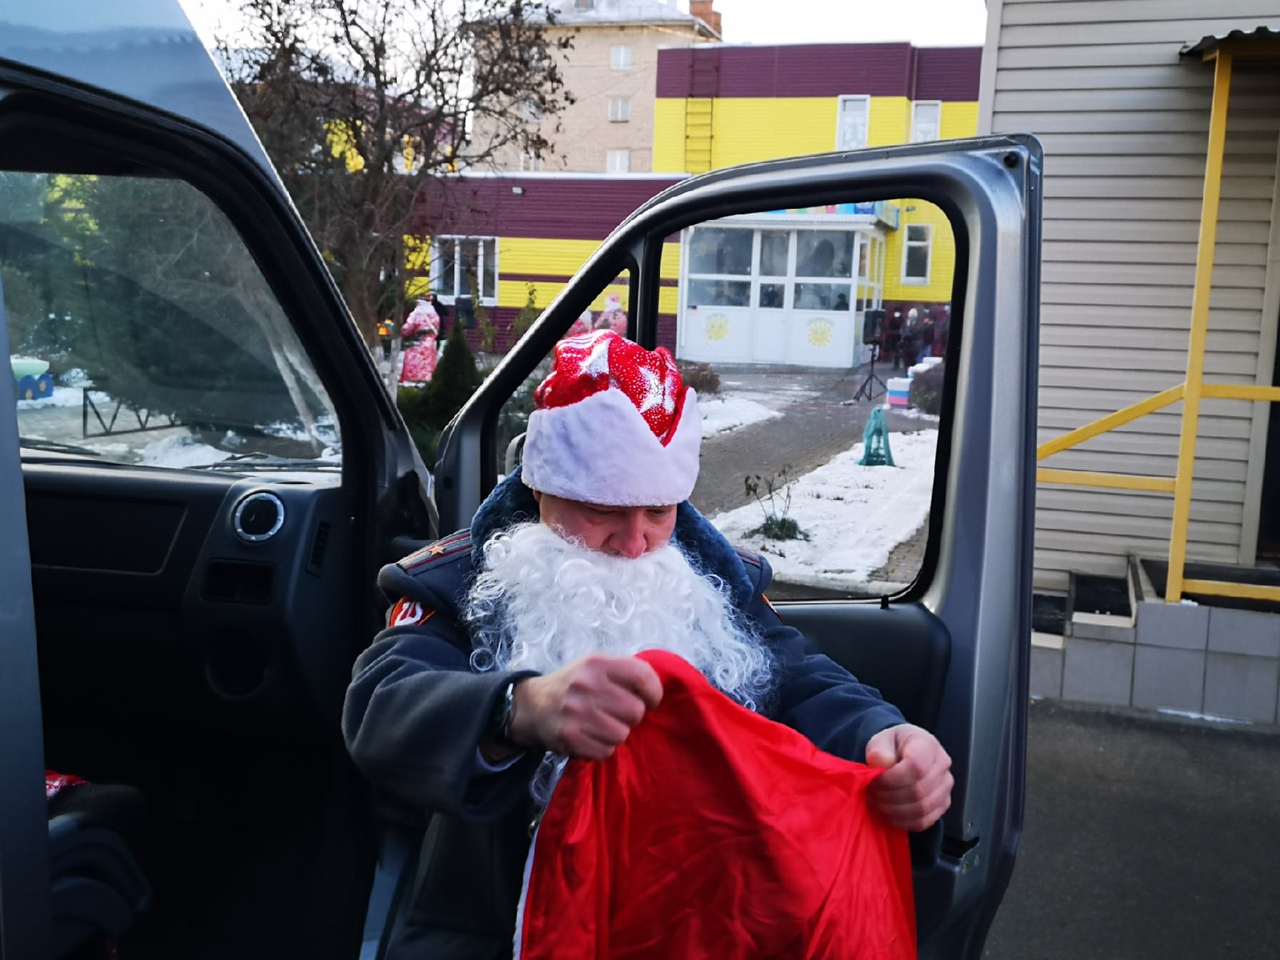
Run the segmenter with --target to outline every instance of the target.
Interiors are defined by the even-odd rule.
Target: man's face
[[[567,538],[581,541],[588,549],[633,559],[667,544],[674,529],[677,511],[674,505],[643,507],[617,507],[596,505],[562,498],[534,490],[535,497],[539,503],[541,520]]]

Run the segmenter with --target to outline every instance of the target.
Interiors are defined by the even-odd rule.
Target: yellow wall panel
[[[678,287],[664,287],[660,289],[659,298],[659,312],[663,314],[676,314],[678,309],[679,291]]]
[[[940,135],[941,139],[958,139],[976,136],[978,127],[978,104],[974,102],[943,102],[941,106]]]
[[[499,239],[498,263],[500,276],[511,273],[569,277],[574,274],[600,245],[600,241],[590,240],[572,240],[532,238],[510,238],[504,237]]]
[[[834,150],[838,109],[838,97],[815,98],[717,98],[713,104],[713,167],[720,168],[737,164]],[[654,172],[686,172],[685,141],[685,99],[665,98],[656,101],[653,164]],[[910,135],[911,103],[905,96],[872,97],[868,125],[868,146],[886,146],[907,143]],[[978,110],[975,102],[943,102],[940,133],[943,138],[971,137],[977,133]]]
[[[932,204],[918,200],[904,201],[899,230],[888,233],[886,248],[885,277],[883,296],[884,300],[915,300],[945,302],[951,299],[956,258],[955,243],[950,224],[943,212]],[[933,229],[928,284],[902,283],[902,274],[907,224],[932,223]]]
[[[892,96],[890,97],[873,97],[871,101],[868,125],[868,147],[896,145],[909,142],[910,104],[906,97]]]
[[[663,243],[660,265],[660,277],[668,279],[678,279],[680,270],[680,244],[676,242]]]
[[[715,100],[713,118],[713,167],[720,168],[742,163],[831,151],[835,144],[836,100],[832,98],[723,98]]]
[[[684,99],[662,98],[655,101],[654,134],[652,153],[652,171],[657,172],[686,172],[685,153],[685,117],[686,103]]]
[[[513,307],[519,309],[526,305],[528,293],[528,285],[526,281],[512,280],[504,280],[500,277],[498,285],[498,307]],[[563,288],[564,282],[546,281],[532,282],[536,303],[536,307],[540,310],[545,308]]]

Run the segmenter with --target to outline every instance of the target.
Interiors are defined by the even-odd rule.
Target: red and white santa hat
[[[567,499],[609,506],[655,506],[676,504],[689,498],[698,475],[701,426],[695,391],[684,385],[672,355],[663,347],[651,352],[608,329],[562,340],[556,346],[552,372],[535,391],[536,408],[529,420],[523,455],[522,481],[531,489]]]

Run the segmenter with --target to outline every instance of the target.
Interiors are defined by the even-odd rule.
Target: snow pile
[[[706,398],[698,396],[698,408],[703,420],[703,436],[708,437],[772,418],[780,417],[781,413],[753,400],[737,397],[713,395]]]
[[[767,555],[778,579],[797,584],[845,590],[868,582],[871,573],[884,565],[894,547],[912,537],[928,517],[932,492],[937,431],[926,431],[890,434],[890,448],[897,467],[865,467],[857,464],[864,450],[861,443],[790,484],[791,504],[787,515],[794,519],[810,539],[778,541],[747,533],[762,524],[765,513],[757,502],[710,518],[732,542]],[[785,492],[778,493],[773,501],[781,509]]]

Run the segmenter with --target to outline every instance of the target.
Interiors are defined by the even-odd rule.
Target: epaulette
[[[413,575],[433,565],[455,557],[460,553],[468,552],[471,548],[471,536],[467,529],[435,542],[398,561],[398,565],[407,573]]]
[[[763,568],[763,559],[759,554],[751,552],[735,547],[735,552],[742,561],[758,568]]]

